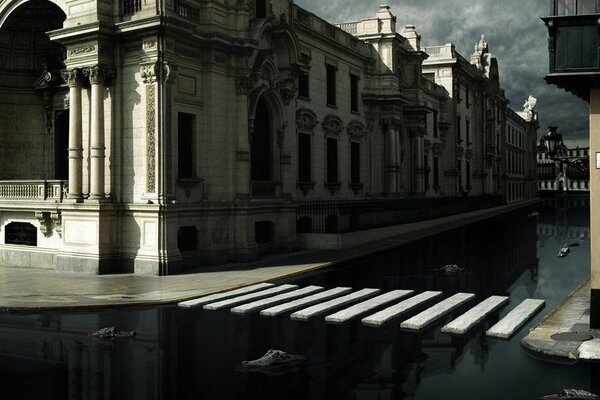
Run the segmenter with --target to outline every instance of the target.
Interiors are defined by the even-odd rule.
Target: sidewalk
[[[140,276],[131,274],[98,276],[56,272],[52,270],[30,269],[0,266],[0,309],[25,310],[62,309],[154,305],[177,302],[256,283],[276,280],[330,266],[359,261],[360,259],[447,231],[537,204],[538,199],[525,202],[415,223],[403,225],[396,236],[344,250],[313,250],[269,257],[253,263],[237,264],[199,268],[179,275],[159,277]]]
[[[565,301],[545,316],[538,326],[530,330],[529,334],[521,342],[523,347],[533,355],[549,361],[554,361],[562,363],[576,362],[578,360],[600,360],[600,330],[589,330],[590,310],[590,283],[588,279],[572,292]],[[560,341],[552,339],[552,335],[566,332],[574,332],[585,333],[594,337],[590,340],[578,340]]]

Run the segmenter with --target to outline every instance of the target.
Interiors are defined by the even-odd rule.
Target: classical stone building
[[[507,116],[505,137],[506,139],[505,163],[506,189],[506,202],[511,203],[533,198],[537,197],[537,167],[536,163],[537,149],[537,131],[539,127],[536,108],[537,100],[531,95],[525,104],[523,112],[515,112],[507,107],[506,118]]]
[[[585,169],[581,169],[555,161],[549,158],[547,152],[537,152],[537,159],[538,189],[540,193],[589,193],[590,189],[589,183],[590,175],[589,170]],[[572,149],[568,149],[568,157],[575,158],[585,158],[589,159],[589,147],[577,147]]]
[[[413,25],[397,32],[396,17],[383,5],[374,17],[335,26],[286,0],[222,1],[168,0],[164,2],[129,0],[110,2],[102,0],[7,0],[0,4],[0,107],[3,122],[0,134],[0,260],[2,264],[94,273],[127,272],[158,275],[208,263],[251,260],[266,252],[299,249],[298,231],[310,231],[321,222],[334,232],[342,225],[364,224],[359,215],[325,214],[321,220],[298,217],[297,209],[308,201],[360,202],[367,209],[371,200],[397,201],[429,197],[464,206],[464,197],[473,197],[469,207],[497,205],[496,200],[481,202],[475,197],[503,196],[503,153],[507,102],[499,85],[497,61],[490,54],[483,36],[469,61],[459,55],[451,45],[423,49]]]

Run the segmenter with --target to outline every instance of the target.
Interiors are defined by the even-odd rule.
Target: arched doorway
[[[24,180],[55,179],[60,167],[56,163],[57,156],[66,154],[64,149],[55,147],[56,110],[65,109],[65,97],[69,90],[59,74],[64,67],[65,51],[62,46],[50,40],[46,32],[62,28],[66,16],[60,7],[47,0],[31,0],[22,4],[9,14],[0,28],[0,117],[3,122],[0,131],[0,180]],[[69,128],[64,116],[60,123],[63,130],[65,125]]]
[[[271,116],[267,102],[261,97],[258,101],[256,107],[253,132],[251,136],[251,180],[257,182],[272,181],[272,129]]]

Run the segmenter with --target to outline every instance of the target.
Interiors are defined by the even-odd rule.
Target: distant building
[[[562,163],[551,160],[545,152],[537,152],[537,159],[538,189],[540,193],[586,193],[590,191],[589,176],[589,170],[582,170],[572,166],[568,166]],[[589,157],[589,147],[577,147],[573,149],[569,149],[569,157]]]
[[[539,126],[535,110],[536,98],[530,97],[524,106],[524,111],[516,113],[508,107],[506,115],[507,117],[505,137],[506,147],[505,155],[506,201],[509,203],[537,197],[537,179],[535,158],[537,150],[537,131]]]

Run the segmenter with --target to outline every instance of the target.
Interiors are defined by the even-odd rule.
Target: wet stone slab
[[[325,319],[325,323],[336,324],[342,324],[360,316],[372,310],[408,296],[415,292],[412,290],[395,290],[360,303],[348,308],[327,316]]]
[[[526,299],[511,311],[501,320],[492,327],[486,332],[486,336],[504,339],[509,339],[513,335],[531,318],[544,307],[546,301],[535,299]]]
[[[285,293],[275,296],[245,304],[232,308],[230,313],[241,315],[245,315],[272,306],[286,302],[286,301],[313,294],[324,290],[324,288],[319,286],[309,286],[304,288]]]
[[[324,292],[315,294],[311,296],[282,304],[277,306],[260,311],[260,315],[266,317],[275,317],[284,313],[292,311],[321,302],[344,295],[352,291],[352,288],[348,287],[336,287],[338,288],[331,289]]]
[[[248,286],[238,289],[212,295],[206,296],[196,299],[180,302],[178,304],[179,307],[186,308],[193,308],[200,307],[206,304],[223,300],[250,293],[255,292],[269,288],[276,285],[269,283],[261,283],[254,285]]]
[[[394,319],[406,314],[419,306],[432,301],[442,295],[442,292],[432,291],[427,291],[403,301],[398,304],[387,308],[367,317],[362,319],[361,323],[366,326],[379,327]]]
[[[400,328],[404,330],[413,331],[418,331],[422,330],[437,320],[448,314],[459,307],[475,298],[475,294],[467,293],[457,293],[449,298],[433,306],[413,317],[401,323]]]
[[[297,285],[290,285],[286,284],[254,293],[236,297],[230,299],[224,300],[214,303],[207,304],[203,306],[204,309],[209,310],[217,310],[228,307],[232,307],[243,303],[247,301],[259,299],[286,292],[299,288]]]
[[[296,312],[290,315],[292,320],[303,321],[307,321],[314,317],[336,308],[352,303],[374,296],[380,293],[381,289],[366,288],[339,298],[328,301],[324,303],[318,304]]]
[[[471,329],[482,321],[489,315],[505,305],[509,302],[509,298],[505,296],[491,296],[466,312],[448,324],[441,328],[441,332],[457,335],[464,335]]]

